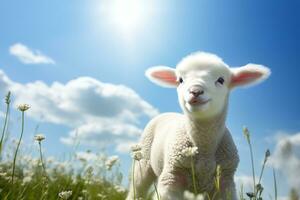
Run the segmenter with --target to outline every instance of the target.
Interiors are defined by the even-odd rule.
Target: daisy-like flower
[[[23,184],[29,183],[32,179],[32,177],[31,176],[27,176],[23,178]]]
[[[143,155],[141,151],[134,151],[134,153],[133,151],[131,155],[134,160],[140,161],[143,157]]]
[[[107,170],[111,170],[112,167],[119,161],[119,157],[117,156],[111,156],[111,158],[110,156],[106,162],[105,163],[105,167],[106,165]]]
[[[63,191],[59,193],[58,196],[62,199],[66,200],[70,198],[72,195],[72,191]]]
[[[7,173],[5,172],[1,172],[0,175],[0,177],[6,177],[7,175]]]
[[[184,200],[204,200],[204,196],[201,194],[195,195],[195,194],[191,192],[186,190],[185,192],[184,190]]]
[[[18,109],[22,112],[24,112],[30,108],[31,107],[27,104],[20,104],[18,107]]]
[[[142,146],[141,148],[140,144],[136,144],[131,146],[131,150],[132,152],[141,151],[142,150]]]
[[[126,192],[125,188],[121,187],[123,186],[116,185],[115,187],[114,185],[114,189],[119,193],[125,193]]]
[[[101,199],[106,199],[108,197],[106,195],[99,193],[96,195]]]
[[[182,151],[182,154],[187,157],[196,156],[194,155],[198,154],[198,147],[188,147],[186,148]]]
[[[36,141],[40,142],[45,139],[45,136],[42,134],[38,134],[34,136],[34,138]]]

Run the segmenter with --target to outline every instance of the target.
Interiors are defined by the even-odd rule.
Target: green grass
[[[13,162],[0,162],[0,199],[27,199],[31,200],[45,199],[50,200],[59,199],[59,193],[65,191],[72,191],[72,195],[69,199],[105,199],[120,200],[125,199],[126,190],[120,186],[122,180],[122,176],[118,170],[118,165],[114,166],[111,171],[106,170],[104,161],[101,165],[101,160],[98,161],[97,165],[93,166],[84,161],[75,159],[67,162],[51,161],[49,158],[47,164],[45,165],[46,171],[44,169],[40,159],[33,158],[19,153],[14,173],[14,182],[12,182],[12,170]],[[77,168],[71,166],[76,164]]]
[[[74,153],[68,161],[61,161],[49,158],[44,158],[42,149],[43,139],[36,138],[38,158],[35,158],[21,151],[23,137],[26,118],[26,112],[30,112],[30,107],[25,104],[19,106],[21,117],[21,129],[19,137],[15,143],[10,144],[5,148],[5,142],[8,136],[7,130],[10,105],[10,92],[5,98],[6,106],[6,110],[0,143],[0,200],[55,200],[59,199],[78,200],[100,199],[117,200],[121,200],[125,199],[126,191],[121,185],[123,175],[119,171],[120,164],[119,161],[111,163],[109,169],[107,163],[112,160],[103,153],[93,155],[97,157],[91,162],[83,157],[79,157]],[[88,150],[85,155],[91,154]],[[63,192],[70,194],[64,196]]]

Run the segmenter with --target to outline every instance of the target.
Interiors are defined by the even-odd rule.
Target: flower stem
[[[240,200],[244,200],[244,195],[243,184],[241,184],[240,192],[239,196],[240,194]]]
[[[277,185],[276,174],[274,168],[273,169],[273,174],[274,186],[275,200],[277,200]]]
[[[135,185],[134,181],[135,181],[134,177],[135,173],[135,159],[133,159],[132,175],[132,183],[134,196],[134,200],[136,199],[136,194]]]
[[[1,155],[3,146],[3,142],[7,126],[8,117],[9,111],[10,103],[7,103],[5,118],[4,124],[1,137],[0,144],[0,157]]]
[[[38,142],[39,146],[40,159],[44,173],[46,176],[47,177],[45,165],[44,165],[42,153],[41,142],[40,141]]]
[[[192,176],[193,183],[194,193],[197,194],[197,189],[196,185],[195,174],[194,163],[193,156],[191,156],[191,162]]]
[[[157,197],[158,200],[160,200],[160,196],[157,189],[156,184],[154,182],[154,187]]]
[[[260,184],[264,170],[267,159],[265,158],[263,163],[260,175],[258,182],[258,186]],[[257,198],[258,190],[256,190],[255,197],[256,198]]]
[[[252,172],[253,180],[253,189],[254,199],[256,199],[256,187],[255,174],[254,161],[253,156],[253,152],[250,138],[249,136],[247,140],[249,146],[251,159]]]
[[[14,182],[14,178],[15,170],[16,160],[17,156],[21,141],[23,136],[24,128],[24,111],[22,111],[22,124],[21,133],[17,146],[14,156],[13,162],[12,177],[12,185]]]

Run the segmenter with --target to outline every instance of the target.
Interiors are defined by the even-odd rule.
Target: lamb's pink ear
[[[268,78],[271,73],[270,69],[264,66],[255,64],[247,64],[247,65],[237,68],[231,68],[232,74],[232,76],[230,86],[232,88],[239,86],[243,86],[256,84]]]
[[[175,69],[169,67],[161,66],[155,66],[157,67],[152,67],[147,70],[146,69],[145,75],[153,82],[161,86],[166,87],[175,87],[178,85]]]

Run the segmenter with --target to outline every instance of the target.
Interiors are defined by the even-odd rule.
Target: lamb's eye
[[[183,83],[183,80],[180,76],[179,81],[179,83]]]
[[[219,77],[217,81],[216,82],[221,84],[222,85],[223,85],[225,80],[224,79],[223,77]]]

